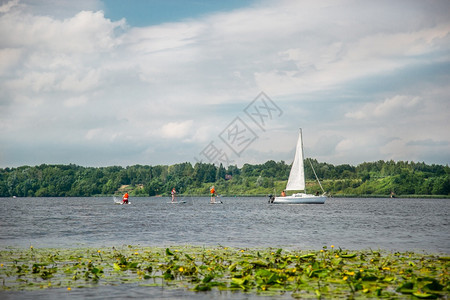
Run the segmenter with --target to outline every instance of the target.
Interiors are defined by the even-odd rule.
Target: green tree
[[[215,179],[215,181],[217,181],[221,179],[225,179],[226,171],[226,170],[223,166],[221,162],[219,168],[217,168]]]

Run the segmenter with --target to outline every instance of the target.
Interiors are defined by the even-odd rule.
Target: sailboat
[[[303,193],[295,193],[291,195],[287,196],[271,197],[269,202],[276,204],[324,204],[327,198],[313,167],[311,161],[310,163],[317,180],[322,190],[323,194],[322,195],[316,194],[318,195],[307,194],[306,191],[305,177],[304,166],[304,158],[302,136],[302,130],[300,129],[299,137],[297,142],[296,151],[293,164],[292,165],[288,181],[286,188],[287,191],[303,191]]]

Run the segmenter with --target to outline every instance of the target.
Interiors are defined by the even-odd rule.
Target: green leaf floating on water
[[[260,260],[256,260],[258,261],[254,261],[250,263],[256,267],[266,267],[268,264],[267,263]]]
[[[171,256],[175,255],[170,251],[169,247],[168,249],[167,247],[165,251],[166,255]]]
[[[304,255],[298,257],[301,259],[307,259],[308,258],[315,257],[315,254],[311,253],[307,254]]]
[[[234,272],[236,270],[238,263],[236,262],[237,263],[233,263],[233,264],[228,267],[230,268],[228,268],[230,272]]]
[[[355,253],[351,253],[353,254],[344,254],[340,255],[340,257],[345,258],[353,258],[357,256],[357,254]]]
[[[378,277],[374,275],[366,275],[362,277],[362,280],[365,281],[377,281],[378,279]]]
[[[427,293],[417,292],[413,292],[413,295],[418,298],[423,299],[436,299],[437,297],[437,295]]]
[[[128,264],[128,268],[132,269],[136,269],[138,267],[139,263],[137,262],[133,262]]]
[[[246,289],[245,284],[247,281],[247,279],[245,278],[236,278],[234,277],[230,279],[232,280],[231,285],[233,287],[238,287],[244,289]]]

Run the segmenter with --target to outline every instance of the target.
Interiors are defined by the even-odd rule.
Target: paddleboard
[[[187,202],[185,201],[175,201],[173,202],[168,202],[166,203],[175,204],[183,204]]]
[[[114,204],[124,205],[122,204],[124,204],[121,199],[117,197],[113,197]],[[130,200],[127,204],[131,204]]]
[[[210,202],[210,204],[223,204],[223,202],[219,201],[215,201],[217,202]]]

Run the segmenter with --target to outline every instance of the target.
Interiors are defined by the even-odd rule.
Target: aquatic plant
[[[0,251],[0,290],[27,290],[47,288],[64,288],[69,291],[78,288],[134,283],[144,286],[163,286],[186,289],[195,292],[205,292],[213,289],[272,295],[290,294],[293,298],[326,297],[351,297],[366,298],[381,297],[446,298],[449,294],[449,272],[450,258],[442,255],[422,254],[410,252],[394,252],[364,250],[354,251],[324,247],[321,251],[306,251],[268,248],[262,249],[241,249],[222,247],[213,247],[179,246],[167,248],[125,246],[120,248],[90,249],[9,249]]]

